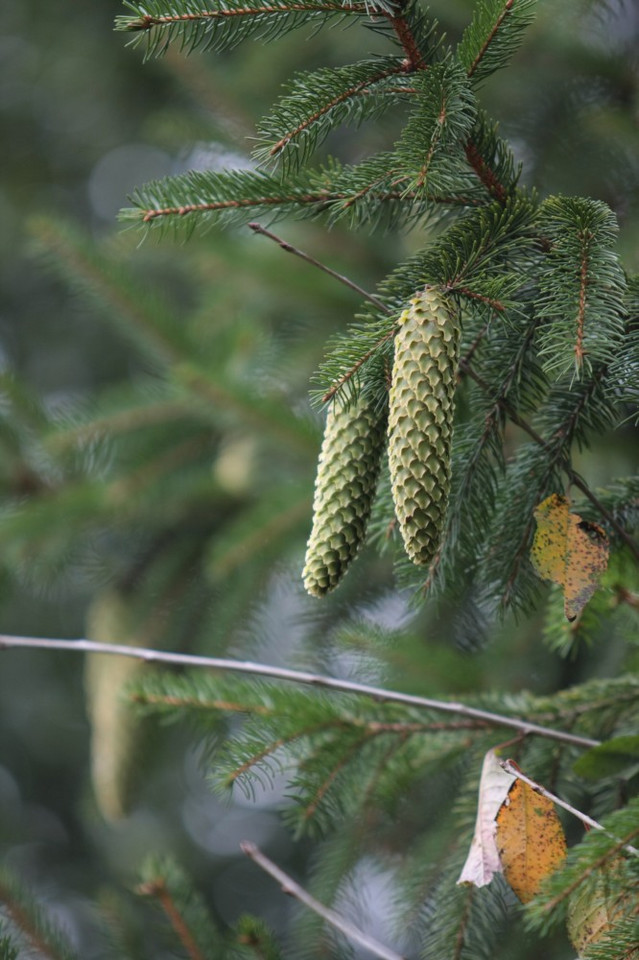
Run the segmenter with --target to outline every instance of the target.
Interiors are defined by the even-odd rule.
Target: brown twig
[[[416,39],[408,23],[402,10],[405,0],[400,0],[397,4],[399,12],[395,14],[385,14],[394,30],[398,39],[402,46],[406,55],[406,68],[408,72],[427,69],[427,65],[424,59]]]
[[[39,955],[50,960],[63,960],[62,955],[54,946],[46,940],[34,919],[17,900],[10,888],[6,886],[0,881],[0,902],[9,918],[24,935]]]
[[[491,166],[484,160],[475,142],[470,138],[465,145],[465,153],[468,162],[490,195],[500,203],[503,204],[507,201],[508,194],[504,185],[500,182]]]
[[[475,299],[489,306],[497,312],[504,312],[506,308],[500,301],[475,292],[465,287],[459,286],[457,287],[452,286],[444,288],[461,294],[471,299]]]
[[[139,886],[138,891],[141,895],[154,897],[158,900],[179,939],[191,960],[205,960],[204,955],[201,951],[192,932],[178,908],[167,886],[164,878],[158,878],[152,881]]]
[[[382,960],[404,960],[401,956],[394,951],[386,947],[362,931],[348,920],[318,901],[272,861],[254,844],[244,840],[240,845],[242,851],[269,875],[279,883],[283,892],[293,897],[306,906],[349,939],[358,944]]]
[[[273,241],[283,250],[294,255],[308,263],[354,291],[383,311],[390,312],[384,303],[372,294],[344,275],[339,273],[328,266],[280,237],[256,222],[250,222],[247,226],[257,234],[264,236]]]

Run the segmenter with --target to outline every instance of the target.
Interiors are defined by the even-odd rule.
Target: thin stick
[[[535,735],[581,747],[588,748],[599,745],[600,741],[528,722],[519,718],[502,715],[457,702],[442,701],[307,672],[253,662],[161,651],[134,646],[101,643],[84,639],[71,640],[67,639],[32,638],[0,635],[0,648],[22,648],[53,649],[80,652],[129,656],[148,662],[161,662],[240,673],[252,674],[359,695],[363,695],[382,702],[397,702],[424,709],[456,714],[484,721],[493,726],[502,726],[520,731],[525,735]]]
[[[498,761],[501,767],[508,773],[527,784],[538,793],[560,806],[579,819],[586,825],[594,829],[602,830],[618,842],[618,838],[608,832],[603,825],[586,814],[582,812],[551,792],[541,785],[524,774],[510,759]],[[639,850],[629,844],[625,844],[622,848],[634,856],[639,857]]]
[[[291,244],[265,228],[256,222],[252,222],[247,225],[256,233],[266,237],[277,243],[283,250],[296,256],[330,276],[354,291],[386,313],[390,312],[386,305],[374,295],[368,292],[346,276],[339,273]]]
[[[405,960],[399,954],[381,944],[336,912],[320,903],[286,873],[261,852],[256,845],[244,840],[240,845],[242,851],[262,869],[280,884],[283,892],[294,897],[339,931],[350,940],[362,946],[382,960]]]

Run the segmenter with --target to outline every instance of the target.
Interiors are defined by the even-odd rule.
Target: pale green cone
[[[143,662],[127,656],[87,654],[85,668],[85,682],[87,702],[87,712],[91,728],[91,774],[96,804],[107,821],[115,821],[127,815],[137,770],[136,750],[140,745],[140,722],[132,708],[123,698],[123,690],[144,668]],[[87,638],[101,643],[149,646],[151,641],[134,615],[129,602],[116,590],[106,590],[93,600],[88,613],[86,629]]]
[[[337,398],[329,410],[318,466],[313,507],[313,525],[307,548],[303,577],[306,590],[314,596],[322,597],[337,585],[364,540],[377,480],[384,441],[386,417],[361,400],[347,407]]]
[[[433,559],[439,545],[444,524],[450,488],[450,459],[459,339],[459,329],[450,307],[439,289],[428,287],[411,298],[409,306],[401,316],[395,342],[395,353],[389,402],[388,439],[391,486],[399,528],[409,557],[416,563],[426,565]]]

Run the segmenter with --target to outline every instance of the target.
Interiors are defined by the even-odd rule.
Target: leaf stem
[[[401,703],[418,708],[460,715],[484,721],[493,726],[515,729],[526,735],[539,736],[585,748],[598,746],[600,741],[568,732],[538,725],[519,718],[495,713],[458,702],[438,700],[308,672],[253,662],[178,653],[124,645],[99,643],[85,639],[60,639],[23,637],[0,635],[0,648],[28,648],[58,650],[128,656],[151,662],[173,663],[195,668],[204,668],[263,676],[358,695],[366,696],[378,701]]]
[[[294,897],[339,931],[350,940],[358,944],[382,960],[404,960],[401,956],[392,950],[386,947],[365,933],[341,915],[319,902],[271,860],[254,844],[244,840],[240,845],[243,852],[263,870],[280,884],[283,892]]]

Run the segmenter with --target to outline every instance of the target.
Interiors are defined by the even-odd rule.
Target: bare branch
[[[324,272],[339,282],[353,290],[385,312],[390,312],[384,303],[344,275],[340,274],[318,260],[279,237],[256,222],[252,222],[247,225],[256,233],[275,241],[283,250],[296,256]]]
[[[284,893],[292,896],[310,909],[350,940],[360,945],[382,960],[405,960],[400,955],[375,940],[339,914],[319,902],[287,874],[260,851],[256,845],[244,840],[240,845],[243,852],[250,858],[262,869],[279,883]]]
[[[79,652],[129,656],[148,662],[162,662],[194,667],[257,675],[368,697],[378,701],[401,703],[419,708],[461,715],[486,722],[492,726],[515,729],[526,735],[538,736],[586,748],[600,745],[600,741],[568,732],[538,725],[519,718],[495,713],[458,702],[437,700],[303,671],[252,662],[162,651],[125,645],[99,643],[84,639],[71,640],[67,639],[34,638],[0,635],[0,648],[20,648],[53,649]]]

